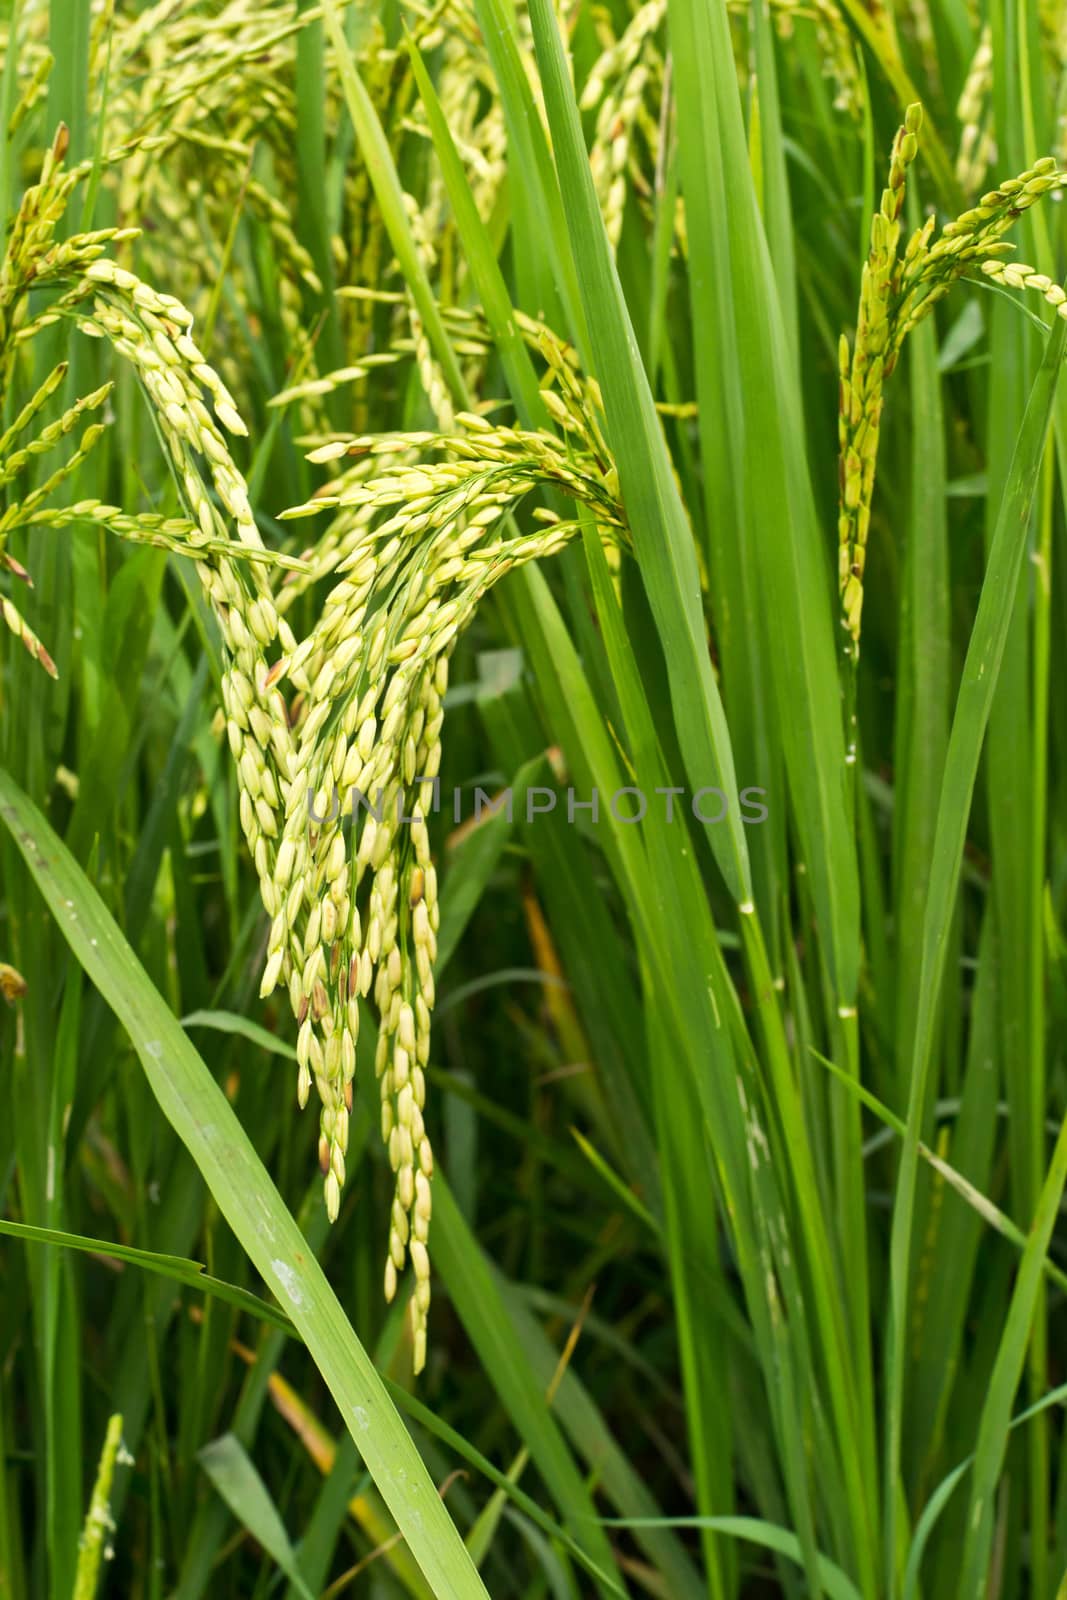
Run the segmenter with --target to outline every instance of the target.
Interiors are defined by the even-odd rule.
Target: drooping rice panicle
[[[427,823],[436,802],[447,665],[456,640],[488,589],[514,567],[558,552],[578,525],[553,521],[524,535],[508,531],[505,521],[529,491],[549,484],[589,507],[599,527],[618,538],[626,533],[615,489],[597,458],[547,435],[493,427],[477,416],[461,415],[456,435],[367,436],[333,441],[311,453],[314,462],[355,460],[311,502],[283,514],[290,519],[332,508],[354,536],[333,532],[335,582],[314,629],[283,666],[300,695],[292,708],[293,756],[279,778],[285,817],[260,886],[272,920],[262,994],[284,984],[298,1025],[298,1101],[305,1105],[314,1082],[320,1101],[320,1158],[330,1219],[338,1215],[345,1165],[361,998],[372,994],[379,1019],[376,1066],[381,1096],[381,1127],[396,1180],[384,1284],[390,1300],[409,1257],[417,1280],[411,1305],[416,1371],[424,1365],[430,1292],[428,1246],[433,1159],[423,1117],[439,910]],[[384,471],[368,474],[367,456],[384,458]],[[352,817],[351,847],[343,828]]]
[[[913,105],[894,142],[888,186],[872,222],[870,255],[864,266],[855,338],[851,348],[845,334],[840,339],[839,462],[839,579],[843,625],[847,631],[854,660],[859,646],[866,552],[879,441],[884,384],[893,371],[907,335],[964,274],[980,266],[987,276],[996,276],[996,255],[1011,248],[1002,238],[1023,211],[1064,183],[1054,158],[1046,157],[1015,178],[1006,180],[944,228],[932,243],[936,219],[930,216],[900,251],[901,223],[907,172],[917,153],[922,109]],[[1029,267],[1020,267],[1003,281],[1039,287],[1054,306],[1061,304],[1056,286]]]

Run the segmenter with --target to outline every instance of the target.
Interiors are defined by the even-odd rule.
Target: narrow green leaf
[[[239,1286],[225,1282],[207,1273],[202,1264],[188,1259],[53,1229],[38,1227],[0,1218],[0,1233],[30,1242],[47,1244],[129,1263],[212,1295],[292,1335],[296,1332],[289,1317],[273,1305]]]
[[[1062,1124],[1026,1244],[980,1420],[962,1562],[960,1600],[982,1600],[986,1590],[995,1512],[995,1491],[1003,1466],[1011,1423],[1011,1407],[1025,1367],[1035,1308],[1041,1295],[1046,1255],[1058,1217],[1067,1175],[1067,1117]]]
[[[712,849],[732,895],[739,904],[751,901],[752,887],[729,733],[710,659],[700,596],[700,581],[692,535],[602,221],[556,19],[547,0],[532,0],[531,15],[571,244],[590,333],[592,355],[605,403],[608,428],[635,550],[662,645],[670,679],[672,710],[687,772],[694,791],[713,786],[726,793],[728,811],[725,825],[712,834]]]
[[[323,20],[335,54],[345,101],[394,251],[454,398],[461,400],[465,390],[462,374],[442,323],[438,306],[417,249],[403,201],[403,192],[390,146],[338,18],[335,0],[323,0]]]
[[[925,1108],[936,1015],[979,760],[1009,630],[1025,548],[1031,505],[1050,423],[1055,390],[1067,340],[1067,323],[1057,318],[1023,418],[994,533],[953,719],[933,847],[922,934],[922,963],[914,1037],[907,1124],[894,1203],[890,1269],[891,1292],[886,1384],[887,1402],[885,1507],[887,1582],[895,1583],[895,1534],[904,1395],[905,1344],[919,1141]]]
[[[858,874],[846,803],[846,766],[830,593],[829,555],[818,522],[804,449],[805,434],[797,371],[785,331],[775,276],[753,188],[725,0],[670,0],[669,17],[678,93],[679,152],[690,239],[690,287],[693,315],[703,357],[713,349],[724,364],[722,415],[735,442],[732,469],[740,512],[733,538],[743,541],[750,593],[762,636],[768,640],[767,663],[777,706],[776,739],[783,749],[804,862],[811,881],[827,964],[836,984],[838,1003],[848,1008],[855,1000],[858,971]]]
[[[181,1026],[188,1028],[206,1028],[239,1036],[269,1053],[288,1059],[296,1060],[296,1051],[292,1045],[267,1029],[240,1014],[220,1009],[195,1011],[181,1018]]]
[[[973,1464],[976,1456],[970,1455],[942,1480],[931,1495],[916,1525],[903,1580],[902,1600],[916,1600],[920,1592],[919,1586],[921,1561],[935,1525],[952,1495]],[[1011,1420],[1008,1430],[1013,1430],[1057,1405],[1067,1404],[1067,1385],[1061,1385]]]
[[[511,393],[526,427],[548,426],[548,420],[530,354],[518,331],[511,300],[485,225],[482,221],[429,72],[413,40],[407,40],[412,66],[455,218],[480,303],[492,332]]]
[[[562,199],[539,109],[526,70],[523,51],[529,47],[519,38],[514,0],[475,0],[475,8],[497,84],[508,132],[509,152],[515,164],[511,183],[522,190],[521,203],[527,206],[538,230],[538,243],[550,266],[552,282],[569,325],[566,331],[583,357],[588,357],[587,313],[579,288],[574,257],[569,247]],[[531,312],[542,308],[527,306]]]
[[[587,1519],[592,1511],[588,1493],[527,1361],[517,1361],[513,1337],[500,1296],[481,1251],[468,1232],[448,1186],[439,1174],[435,1181],[434,1198],[435,1259],[459,1316],[517,1429],[568,1522],[575,1538],[592,1563],[597,1591],[603,1595],[622,1593],[614,1574],[614,1559],[609,1542]]]
[[[709,1529],[779,1553],[800,1564],[802,1559],[799,1541],[793,1533],[759,1518],[740,1517],[695,1517],[640,1519],[605,1519],[604,1526],[634,1529],[645,1527]],[[817,1557],[820,1581],[830,1600],[862,1600],[861,1592],[842,1569],[823,1555]]]
[[[218,1493],[225,1501],[239,1522],[274,1560],[305,1600],[315,1600],[302,1575],[284,1525],[270,1494],[240,1441],[231,1433],[211,1441],[198,1452],[197,1458]]]

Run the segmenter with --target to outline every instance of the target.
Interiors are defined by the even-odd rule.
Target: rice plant
[[[0,1596],[439,1596],[1056,1600],[1067,1593],[1063,1194],[1067,1173],[1067,885],[1064,565],[1067,21],[1059,1],[941,0],[400,0],[376,7],[337,0],[11,0],[0,19],[0,1068],[8,1110],[0,1119]]]

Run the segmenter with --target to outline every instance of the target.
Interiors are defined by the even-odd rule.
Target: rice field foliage
[[[1062,1194],[1067,1176],[1067,897],[1065,640],[1067,17],[1060,0],[451,0],[9,1],[0,18],[0,1080],[0,1597],[439,1596],[1058,1600],[1067,1590]]]

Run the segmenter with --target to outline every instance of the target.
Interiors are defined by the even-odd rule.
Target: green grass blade
[[[592,1511],[588,1493],[546,1404],[544,1394],[526,1360],[517,1360],[513,1335],[497,1288],[479,1247],[471,1236],[447,1185],[439,1175],[434,1187],[435,1257],[448,1291],[478,1353],[527,1448],[549,1486],[576,1539],[601,1575],[595,1578],[597,1592],[603,1595],[625,1592],[613,1576],[615,1561],[608,1541],[586,1520]]]
[[[538,1503],[492,1463],[466,1439],[404,1389],[391,1380],[386,1380],[386,1388],[398,1407],[475,1468],[508,1497],[534,1523],[568,1551],[599,1585],[603,1585],[613,1594],[625,1594],[625,1590],[588,1556],[587,1550],[588,1534],[583,1544],[567,1527],[555,1522]]]
[[[896,926],[898,937],[895,1009],[901,1096],[905,1095],[920,974],[920,949],[908,932],[920,917],[925,902],[936,816],[948,739],[950,630],[944,429],[934,325],[930,320],[914,330],[908,346],[913,425],[911,503],[901,588],[901,662],[897,717],[895,837],[894,848]]]
[[[513,179],[522,190],[522,204],[528,206],[537,228],[538,255],[544,257],[569,326],[565,330],[584,357],[588,357],[587,313],[579,287],[574,257],[569,247],[562,198],[540,112],[533,95],[523,58],[524,43],[518,37],[514,0],[475,0],[475,7],[498,88],[508,131],[509,149],[516,167]],[[532,314],[542,306],[526,306]]]
[[[979,1424],[970,1500],[966,1522],[966,1541],[962,1555],[961,1600],[980,1600],[986,1593],[996,1505],[995,1492],[1003,1466],[1011,1423],[1011,1407],[1025,1367],[1035,1311],[1043,1288],[1045,1258],[1059,1214],[1067,1173],[1067,1118],[1061,1128],[1024,1251],[994,1369]]]
[[[126,1262],[214,1296],[292,1335],[295,1331],[292,1322],[284,1312],[239,1286],[225,1282],[207,1273],[201,1263],[102,1239],[88,1237],[54,1229],[44,1228],[0,1218],[0,1233],[27,1241],[81,1251],[97,1257]]]
[[[228,1433],[205,1446],[198,1452],[198,1460],[217,1491],[241,1524],[286,1575],[303,1600],[315,1600],[300,1571],[294,1551],[281,1518],[270,1494],[239,1440]]]
[[[973,1464],[975,1457],[971,1455],[958,1465],[942,1481],[930,1497],[922,1515],[917,1522],[909,1554],[903,1582],[902,1600],[917,1600],[919,1593],[919,1581],[922,1558],[936,1523],[954,1492]],[[1067,1404],[1067,1385],[1062,1385],[1046,1394],[1043,1398],[1010,1420],[1009,1430],[1014,1429],[1039,1416],[1054,1406]]]
[[[290,1060],[296,1060],[295,1047],[269,1030],[238,1013],[217,1009],[193,1011],[180,1019],[183,1028],[205,1028],[239,1036],[270,1054],[277,1055]]]
[[[713,834],[712,847],[729,889],[738,903],[751,900],[752,886],[729,733],[709,657],[693,540],[602,222],[556,20],[546,0],[533,0],[531,15],[573,255],[577,265],[595,369],[603,394],[610,438],[637,557],[666,660],[671,687],[672,711],[688,776],[695,790],[714,785],[726,794],[729,808],[725,826]]]
[[[1067,324],[1058,318],[1030,396],[1002,501],[967,655],[950,736],[933,849],[922,935],[922,976],[918,997],[906,1132],[894,1203],[891,1249],[891,1312],[887,1359],[887,1385],[885,1517],[889,1586],[894,1582],[896,1517],[904,1394],[905,1343],[919,1140],[926,1102],[935,1020],[978,765],[1011,619],[1025,548],[1031,505],[1048,431],[1055,389],[1067,339]]]
[[[572,1364],[565,1371],[559,1385],[556,1407],[562,1426],[597,1477],[604,1497],[624,1516],[655,1518],[659,1511],[625,1451],[620,1446]],[[649,1528],[635,1530],[636,1541],[670,1586],[671,1600],[695,1600],[707,1591],[679,1541],[667,1530]],[[559,1358],[557,1351],[531,1312],[518,1286],[508,1283],[496,1274],[507,1312],[518,1339],[545,1389],[554,1377]]]
[[[550,425],[529,352],[516,327],[511,299],[486,228],[479,215],[471,189],[426,64],[412,39],[408,38],[408,48],[416,81],[426,113],[435,149],[479,300],[492,332],[510,390],[525,427],[546,427]]]
[[[403,193],[390,143],[361,77],[353,54],[339,21],[335,0],[323,0],[323,21],[335,54],[346,104],[393,248],[453,397],[462,402],[466,387],[456,358],[443,326],[438,306],[417,249],[403,201]]]
[[[671,0],[669,17],[678,88],[679,152],[693,259],[700,265],[691,289],[698,358],[706,362],[711,351],[730,363],[723,375],[723,411],[736,438],[732,472],[743,498],[739,526],[762,635],[766,639],[777,714],[773,735],[783,751],[803,855],[811,881],[826,960],[835,982],[838,1004],[848,1007],[855,1001],[858,967],[858,873],[846,802],[846,765],[825,543],[818,524],[806,458],[798,376],[781,314],[777,287],[753,188],[724,1]]]
[[[784,1555],[799,1564],[802,1560],[799,1540],[788,1529],[774,1526],[762,1519],[749,1517],[687,1517],[654,1519],[610,1519],[605,1525],[622,1527],[707,1528],[736,1539],[747,1541]],[[818,1556],[818,1578],[829,1600],[861,1600],[861,1592],[841,1568],[824,1556]]]

